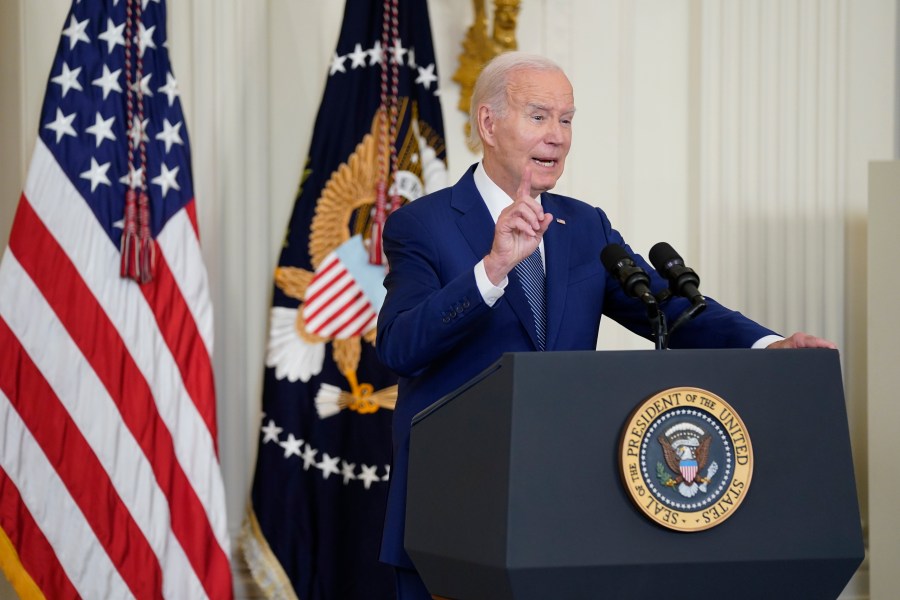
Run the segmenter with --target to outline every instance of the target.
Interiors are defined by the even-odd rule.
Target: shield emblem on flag
[[[697,475],[698,468],[698,464],[696,460],[690,459],[692,460],[682,460],[679,465],[680,472],[686,483],[691,483]]]
[[[307,331],[323,338],[346,339],[364,334],[375,326],[378,312],[384,299],[384,292],[381,283],[385,272],[384,267],[369,264],[366,250],[360,235],[356,235],[342,244],[321,261],[308,287],[302,311]]]

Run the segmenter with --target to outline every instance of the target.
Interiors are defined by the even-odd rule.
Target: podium
[[[407,520],[405,546],[431,594],[456,600],[643,598],[837,598],[862,561],[864,552],[838,353],[831,350],[692,350],[526,353],[507,354],[478,377],[414,417],[411,435]],[[659,391],[680,386],[701,388],[722,397],[739,414],[753,443],[753,474],[742,502],[721,524],[701,531],[673,531],[651,520],[633,503],[619,470],[622,431],[636,407]]]

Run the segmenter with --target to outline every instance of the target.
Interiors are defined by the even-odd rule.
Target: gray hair
[[[483,68],[475,84],[471,98],[469,114],[469,130],[466,141],[470,149],[478,153],[482,148],[482,143],[478,129],[478,110],[481,105],[486,105],[499,117],[505,116],[508,105],[507,90],[510,77],[513,73],[523,70],[556,71],[563,72],[562,68],[551,60],[542,56],[518,51],[511,51],[500,54],[487,63]]]

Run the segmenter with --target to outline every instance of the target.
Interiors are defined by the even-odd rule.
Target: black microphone
[[[601,262],[609,273],[617,278],[626,295],[640,299],[648,305],[657,305],[656,300],[650,290],[650,279],[648,275],[641,267],[636,264],[626,250],[618,244],[609,244],[601,251],[600,258]]]
[[[686,266],[681,256],[666,242],[660,242],[653,246],[649,253],[649,260],[657,271],[669,281],[671,293],[688,298],[694,306],[705,304],[705,299],[699,291],[698,287],[700,282],[699,276],[690,268]]]

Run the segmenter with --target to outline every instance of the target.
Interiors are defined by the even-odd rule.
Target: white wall
[[[891,158],[895,115],[895,0],[522,0],[518,31],[519,48],[547,54],[565,67],[574,83],[577,111],[573,149],[558,190],[604,207],[635,249],[645,253],[654,242],[668,240],[701,275],[703,291],[787,333],[800,328],[833,337],[841,347],[861,501],[867,501],[866,418],[866,273],[866,163]],[[215,357],[219,402],[220,444],[232,533],[238,532],[253,469],[271,277],[298,182],[343,12],[341,2],[316,0],[221,1],[217,0],[169,0],[170,48],[191,135],[199,219],[217,318]],[[0,4],[0,135],[0,242],[5,243],[32,147],[48,69],[69,2],[65,0],[7,0]],[[465,148],[457,85],[451,81],[463,36],[472,19],[470,4],[459,0],[428,0],[439,67],[451,177],[456,178],[475,157]],[[604,324],[601,347],[632,348],[649,345]],[[866,595],[866,568],[844,595]]]

